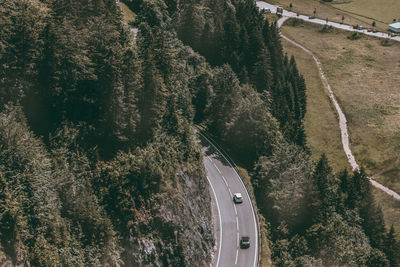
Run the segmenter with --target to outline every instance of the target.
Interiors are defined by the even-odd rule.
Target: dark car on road
[[[246,236],[242,236],[240,240],[240,248],[242,249],[246,249],[250,247],[250,237]]]
[[[241,193],[235,193],[233,196],[233,200],[235,204],[238,204],[243,202],[243,198]]]

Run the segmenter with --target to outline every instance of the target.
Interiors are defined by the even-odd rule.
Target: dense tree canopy
[[[209,265],[214,244],[213,230],[207,182],[199,146],[193,126],[198,123],[251,172],[256,198],[262,214],[270,221],[273,258],[277,266],[318,266],[337,265],[398,266],[399,245],[393,229],[386,234],[381,210],[375,204],[365,172],[334,174],[324,155],[316,165],[312,163],[307,152],[303,121],[306,110],[306,86],[293,58],[288,58],[282,49],[277,28],[260,15],[253,0],[164,0],[124,0],[137,15],[134,25],[138,27],[138,37],[134,39],[129,25],[123,24],[120,8],[114,0],[64,0],[60,1],[38,0],[0,1],[0,264],[40,266],[131,266],[155,264],[169,266]]]

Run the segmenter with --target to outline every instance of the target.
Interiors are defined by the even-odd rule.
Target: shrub
[[[394,43],[389,39],[382,39],[381,41],[381,45],[384,46],[390,46]]]
[[[301,25],[305,24],[304,23],[304,21],[300,19],[294,18],[292,19],[291,19],[287,21],[287,25],[295,27]]]
[[[324,33],[328,33],[333,32],[334,28],[332,26],[328,25],[323,25],[323,27],[321,28],[319,32]]]
[[[353,40],[357,40],[361,38],[361,34],[357,32],[353,32],[350,36],[347,37],[348,39]]]

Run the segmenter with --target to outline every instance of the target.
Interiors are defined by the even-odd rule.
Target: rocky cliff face
[[[211,254],[214,242],[210,204],[210,198],[208,186],[203,169],[201,168],[193,170],[178,171],[172,186],[164,188],[163,192],[155,195],[148,200],[148,204],[139,211],[140,215],[140,220],[138,223],[140,234],[137,236],[131,236],[127,244],[128,248],[122,257],[126,266],[138,265],[161,266],[205,266],[210,264],[211,260]]]
[[[0,215],[0,266],[205,266],[210,264],[214,242],[209,190],[200,154],[193,141],[187,148],[192,148],[190,155],[185,154],[181,148],[157,143],[155,150],[150,144],[146,149],[138,150],[133,153],[120,153],[109,161],[90,162],[84,154],[71,151],[64,146],[66,139],[62,134],[50,145],[50,154],[44,145],[27,129],[19,108],[12,108],[0,114]]]

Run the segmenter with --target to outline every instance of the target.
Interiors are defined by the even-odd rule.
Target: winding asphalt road
[[[392,37],[390,36],[386,33],[378,32],[374,33],[372,32],[368,32],[367,29],[361,30],[353,29],[353,25],[342,24],[328,21],[328,24],[325,20],[314,18],[316,19],[309,19],[309,16],[301,15],[297,16],[297,13],[285,10],[283,10],[283,12],[282,16],[288,18],[296,18],[313,23],[324,25],[326,24],[333,27],[349,31],[358,32],[360,32],[364,34],[381,38],[388,38],[396,41],[400,41],[400,36],[396,36]],[[256,3],[259,8],[261,9],[265,8],[266,9],[270,9],[272,13],[276,13],[277,7],[271,4],[267,3],[263,1],[257,1]],[[278,21],[278,27],[280,27],[281,26]],[[283,21],[280,22],[283,23]]]
[[[202,149],[204,164],[207,174],[207,178],[209,182],[212,200],[214,223],[217,227],[216,232],[216,250],[213,262],[213,266],[220,267],[230,267],[234,266],[247,267],[254,267],[258,266],[258,251],[259,247],[258,238],[258,226],[255,213],[248,193],[241,179],[229,162],[217,148],[204,136],[199,134]],[[243,236],[249,236],[251,245],[249,249],[240,249],[239,244],[239,239]],[[233,199],[233,194],[239,192],[243,197],[243,204],[234,204]]]

